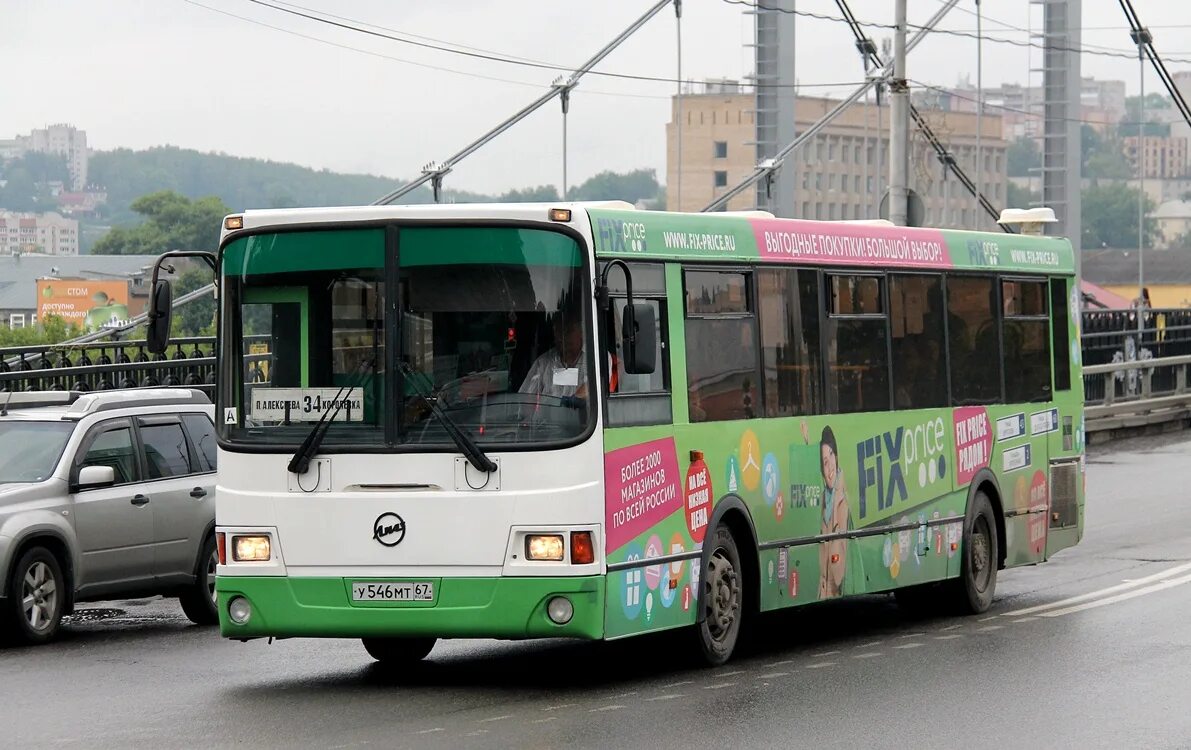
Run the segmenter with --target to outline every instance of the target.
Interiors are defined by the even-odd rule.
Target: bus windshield
[[[299,443],[323,415],[334,413],[321,445],[372,449],[411,444],[455,448],[446,420],[454,423],[478,443],[490,446],[565,443],[586,434],[593,409],[587,384],[594,377],[586,273],[578,241],[558,231],[507,226],[422,226],[278,232],[244,237],[231,241],[223,250],[222,425],[226,441],[280,447]]]

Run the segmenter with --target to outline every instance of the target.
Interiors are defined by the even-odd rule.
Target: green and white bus
[[[887,223],[786,220],[759,213],[683,214],[632,210],[627,204],[401,206],[251,211],[227,218],[218,254],[219,303],[217,593],[222,635],[229,638],[360,637],[373,658],[397,662],[424,658],[439,638],[616,638],[686,627],[710,664],[728,660],[743,626],[757,613],[857,594],[893,591],[902,600],[982,613],[992,602],[998,569],[1041,562],[1081,539],[1084,498],[1078,288],[1070,243],[1056,238],[896,227]]]

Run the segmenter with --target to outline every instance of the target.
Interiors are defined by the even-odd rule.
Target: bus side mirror
[[[657,369],[656,352],[658,340],[657,322],[653,307],[647,303],[631,303],[624,306],[622,316],[622,351],[624,355],[624,371],[628,374],[651,374]]]
[[[172,304],[171,284],[167,279],[162,279],[155,282],[151,294],[149,304],[146,345],[151,353],[159,354],[164,352],[168,344],[171,326]]]

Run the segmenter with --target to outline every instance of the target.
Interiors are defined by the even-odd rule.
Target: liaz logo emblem
[[[373,539],[385,547],[395,547],[403,541],[406,531],[406,524],[403,518],[395,513],[388,512],[379,516],[374,523]]]

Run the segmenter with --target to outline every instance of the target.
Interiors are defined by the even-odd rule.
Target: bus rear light
[[[595,560],[591,531],[577,531],[571,533],[571,563],[576,565],[583,564],[592,564]]]
[[[269,535],[238,535],[232,537],[233,547],[233,560],[237,562],[268,562],[271,558],[271,547]]]
[[[528,560],[543,561],[562,561],[564,557],[564,545],[563,536],[559,534],[536,534],[526,536],[526,556]]]
[[[216,539],[218,563],[221,565],[226,565],[226,535],[221,532],[216,534]]]

